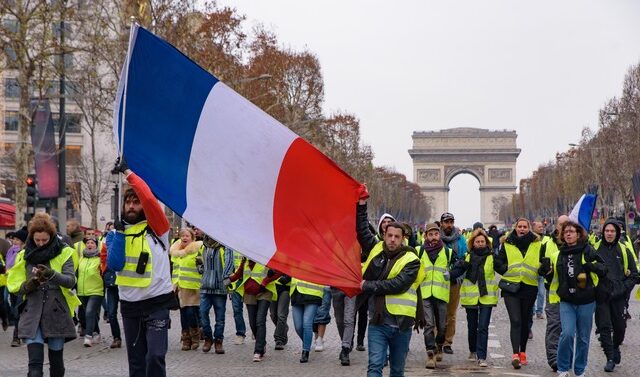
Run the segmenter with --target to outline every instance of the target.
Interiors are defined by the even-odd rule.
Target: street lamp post
[[[59,91],[60,95],[59,102],[59,160],[59,186],[58,201],[57,205],[58,209],[58,216],[59,232],[66,232],[66,213],[67,209],[66,190],[66,135],[65,102],[65,66],[64,62],[65,58],[64,48],[65,38],[65,33],[64,12],[66,5],[66,0],[63,0],[61,5],[60,36],[60,74]]]

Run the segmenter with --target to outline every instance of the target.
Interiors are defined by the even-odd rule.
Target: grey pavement
[[[289,343],[283,351],[274,351],[273,333],[274,327],[268,318],[268,346],[265,361],[258,363],[252,362],[253,346],[247,321],[248,336],[245,345],[234,345],[235,330],[230,301],[226,310],[225,344],[226,354],[204,353],[199,349],[195,351],[180,351],[179,312],[172,312],[169,349],[166,361],[169,376],[243,376],[279,377],[286,376],[366,376],[367,352],[352,351],[350,367],[340,366],[338,358],[340,344],[335,323],[329,324],[325,339],[325,350],[321,352],[311,352],[309,364],[299,364],[301,342],[294,331],[291,315],[289,319]],[[490,368],[481,368],[467,360],[466,317],[464,309],[458,309],[457,330],[453,347],[455,355],[446,355],[436,370],[424,369],[425,353],[422,334],[413,333],[406,369],[406,376],[514,376],[529,377],[556,376],[546,364],[544,349],[545,320],[534,319],[534,338],[529,342],[528,353],[529,365],[515,371],[510,365],[509,321],[502,299],[493,311],[490,332]],[[111,340],[109,326],[106,322],[100,321],[103,338],[102,343],[91,348],[84,348],[80,338],[65,344],[66,375],[73,377],[126,376],[128,368],[125,348],[112,350],[108,348]],[[631,311],[633,317],[628,323],[627,337],[622,347],[623,360],[613,373],[604,373],[603,368],[605,360],[596,336],[592,333],[587,376],[638,376],[640,368],[640,303],[632,298]],[[27,358],[26,347],[10,348],[12,327],[6,332],[0,332],[0,377],[26,376]],[[385,367],[385,377],[390,372]]]

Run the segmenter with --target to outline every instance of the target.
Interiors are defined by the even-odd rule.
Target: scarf
[[[567,285],[569,289],[569,293],[572,294],[576,292],[577,286],[577,276],[583,272],[582,265],[582,255],[587,245],[586,241],[572,246],[564,244],[560,248],[560,272],[567,280]]]
[[[57,236],[58,235],[53,235],[48,243],[40,247],[35,244],[31,238],[28,239],[25,246],[25,252],[24,257],[26,261],[33,265],[44,264],[48,262],[60,254],[64,246]]]
[[[441,239],[437,239],[439,240],[429,243],[425,240],[425,242],[423,246],[423,251],[427,253],[431,262],[434,263],[438,255],[440,250],[443,248],[444,244]]]
[[[451,234],[447,235],[443,232],[441,235],[441,239],[444,243],[449,245],[450,244],[455,243],[455,241],[457,241],[460,236],[459,231],[458,229],[454,227]]]
[[[529,232],[521,237],[520,238],[514,230],[508,237],[507,241],[515,246],[520,250],[523,255],[525,254],[529,246],[532,242],[536,240],[537,236],[533,232]]]
[[[95,257],[99,255],[99,251],[97,248],[92,250],[85,248],[83,251],[83,256],[86,257]]]
[[[488,293],[484,272],[484,268],[487,257],[491,254],[491,250],[487,247],[479,249],[473,248],[470,254],[470,266],[467,272],[466,278],[474,284],[478,284],[480,296],[486,296]]]

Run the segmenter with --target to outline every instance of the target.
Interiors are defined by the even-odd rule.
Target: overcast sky
[[[374,164],[393,167],[413,180],[412,163],[407,151],[411,148],[413,131],[434,130],[456,127],[517,130],[521,153],[517,165],[517,179],[526,178],[539,165],[554,158],[556,152],[568,149],[568,144],[578,141],[582,127],[598,128],[598,109],[609,99],[620,94],[624,75],[629,67],[640,62],[640,1],[510,1],[339,1],[335,0],[309,1],[218,0],[219,5],[230,5],[246,16],[248,29],[260,23],[276,32],[281,43],[298,50],[307,49],[317,55],[321,63],[325,86],[325,110],[329,113],[338,110],[352,112],[360,118],[363,142],[372,146],[375,156]],[[479,218],[479,183],[470,175],[460,175],[451,182],[450,207],[459,225],[469,226]]]

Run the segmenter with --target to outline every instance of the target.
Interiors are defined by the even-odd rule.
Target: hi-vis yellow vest
[[[416,280],[407,291],[399,294],[389,295],[385,295],[385,306],[387,311],[393,315],[401,315],[415,318],[417,301],[417,292],[420,282],[424,280],[424,271],[419,268],[418,276]],[[396,261],[389,274],[387,279],[391,279],[397,276],[402,270],[407,263],[418,260],[417,255],[411,252],[406,252],[405,255]],[[383,252],[383,241],[380,241],[371,251],[367,259],[362,267],[362,274],[364,274],[372,260],[378,255]]]
[[[450,281],[446,279],[444,274],[448,271],[451,257],[451,250],[447,250],[444,246],[439,252],[437,257],[435,263],[432,263],[427,253],[422,251],[422,247],[418,247],[418,255],[422,254],[420,259],[421,267],[425,274],[424,280],[420,284],[421,296],[423,300],[433,296],[434,297],[448,303],[450,295]]]
[[[241,284],[235,289],[240,295],[244,295],[244,285],[247,280],[251,279],[255,280],[260,285],[264,279],[267,275],[269,269],[262,265],[256,262],[254,265],[253,269],[249,269],[249,260],[246,260],[243,271],[243,278]],[[271,281],[265,288],[272,293],[272,301],[277,301],[277,291],[275,285],[275,281]]]
[[[143,221],[130,227],[125,230],[125,263],[124,268],[120,271],[116,272],[116,284],[120,286],[136,287],[141,288],[147,287],[151,284],[152,278],[152,254],[146,237],[147,233],[146,229],[147,225],[147,221]],[[143,251],[147,252],[149,255],[146,267],[143,274],[137,274],[136,269],[140,255]]]
[[[550,285],[549,292],[549,303],[556,304],[562,301],[557,292],[559,285],[558,272],[557,263],[559,252],[553,256],[550,256],[551,262],[552,267],[553,265],[553,276],[552,281]],[[599,281],[599,277],[595,273],[591,272],[590,275],[593,285],[597,287]],[[582,264],[585,264],[584,253],[582,256]]]
[[[537,287],[538,271],[540,264],[540,255],[541,243],[538,241],[533,241],[529,246],[524,257],[518,248],[514,245],[508,243],[504,243],[508,264],[508,269],[502,277],[504,280],[515,283],[521,282],[525,284]]]
[[[18,293],[22,284],[27,280],[26,261],[24,258],[24,249],[17,254],[14,266],[9,270],[8,274],[7,287],[10,293]],[[49,261],[50,268],[58,273],[62,273],[62,268],[65,262],[75,254],[75,250],[70,247],[65,247],[59,255]],[[60,289],[64,297],[68,307],[70,316],[73,316],[74,311],[81,303],[75,293],[68,288],[60,286]]]
[[[2,287],[6,286],[7,279],[6,277],[6,273],[2,273],[4,274],[0,274],[0,287]],[[5,266],[5,271],[8,270],[4,261],[4,259],[0,253],[0,263]]]
[[[176,282],[179,287],[185,289],[200,289],[202,275],[197,271],[196,257],[201,256],[203,247],[200,247],[198,251],[181,257],[175,257],[174,262],[172,276],[172,281],[174,280],[173,276],[177,273],[177,277]]]
[[[460,292],[460,305],[465,306],[490,305],[495,306],[498,302],[498,286],[495,277],[493,259],[493,255],[488,255],[485,261],[484,268],[484,275],[487,291],[487,295],[481,296],[478,284],[474,284],[469,279],[465,278],[462,284]],[[467,254],[465,259],[468,263],[470,260],[470,255]]]
[[[290,294],[292,294],[297,290],[301,294],[313,296],[322,299],[324,292],[324,286],[294,278],[292,277],[290,287]]]
[[[618,242],[621,251],[623,262],[623,270],[625,274],[628,269],[628,258],[626,248],[624,244],[620,242]],[[602,241],[598,240],[592,245],[594,249],[595,249],[597,253],[600,245]]]

